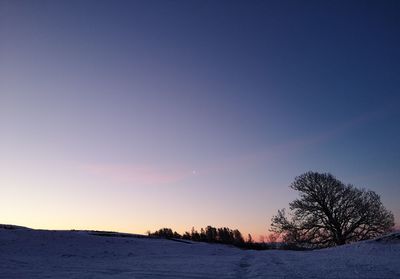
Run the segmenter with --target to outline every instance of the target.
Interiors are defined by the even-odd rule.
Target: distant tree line
[[[154,232],[148,232],[148,236],[157,237],[171,239],[178,239],[196,241],[200,242],[215,243],[232,245],[244,249],[251,249],[262,250],[271,248],[268,244],[264,243],[258,243],[254,242],[252,236],[249,234],[246,241],[241,232],[237,229],[233,230],[227,227],[216,228],[212,226],[208,226],[205,228],[201,228],[199,232],[193,227],[190,232],[187,231],[182,235],[173,230],[169,228],[163,228],[158,230]]]

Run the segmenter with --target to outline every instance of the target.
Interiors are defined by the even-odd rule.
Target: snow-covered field
[[[232,247],[221,245],[201,243],[185,243],[168,240],[125,237],[108,237],[93,235],[88,232],[32,230],[28,229],[0,229],[0,278],[164,278],[400,278],[400,244],[399,235],[380,241],[368,241],[335,248],[313,251],[245,251]]]

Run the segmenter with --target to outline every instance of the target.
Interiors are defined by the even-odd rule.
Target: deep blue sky
[[[234,227],[256,234],[266,233],[272,215],[296,196],[288,187],[295,177],[308,170],[331,172],[344,182],[371,189],[381,194],[384,204],[394,212],[399,224],[400,134],[400,2],[395,1],[21,1],[1,1],[0,6],[0,152],[2,199],[0,207],[5,222],[52,228],[78,227],[121,230],[139,232],[169,225],[179,230],[209,225]]]

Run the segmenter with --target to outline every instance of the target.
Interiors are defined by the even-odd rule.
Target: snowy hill
[[[400,248],[399,233],[376,240],[362,242],[350,245],[314,251],[245,251],[232,247],[214,244],[198,243],[185,243],[167,240],[132,237],[128,234],[114,235],[94,234],[88,231],[60,231],[32,230],[20,227],[0,227],[0,278],[165,278],[400,278]]]

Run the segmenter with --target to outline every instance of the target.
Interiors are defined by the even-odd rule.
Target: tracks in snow
[[[238,267],[235,278],[241,279],[242,278],[248,278],[250,270],[250,268],[254,259],[254,255],[248,253],[250,252],[246,251],[246,255],[241,258],[239,262]]]

